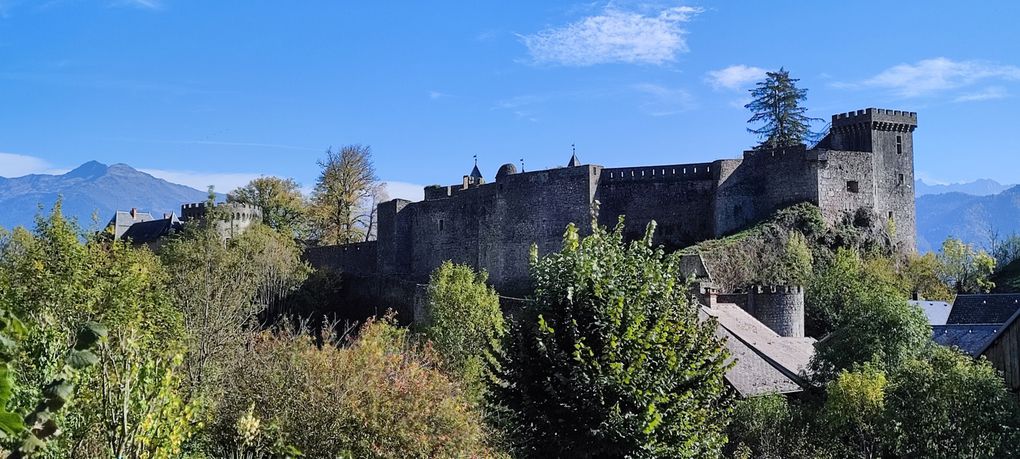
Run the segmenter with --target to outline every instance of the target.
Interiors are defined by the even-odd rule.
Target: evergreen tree
[[[748,128],[748,131],[758,136],[763,141],[755,148],[762,149],[772,149],[796,145],[815,139],[818,135],[810,130],[810,122],[819,120],[805,115],[807,109],[799,104],[806,99],[807,90],[798,88],[796,84],[799,80],[790,78],[789,72],[782,68],[776,72],[767,72],[765,80],[758,82],[755,88],[750,90],[753,100],[744,106],[754,114],[747,122],[752,123],[762,123],[762,127],[755,129]]]

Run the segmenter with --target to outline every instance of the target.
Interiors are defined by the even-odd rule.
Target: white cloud
[[[0,153],[0,177],[13,178],[33,174],[60,174],[68,171],[66,169],[54,168],[52,164],[42,158],[26,155],[7,153]]]
[[[187,186],[204,191],[210,185],[214,186],[215,191],[219,193],[227,193],[237,188],[245,185],[253,179],[263,175],[254,173],[213,173],[179,170],[145,169],[139,169],[140,171],[170,182]]]
[[[742,65],[734,65],[721,69],[707,72],[706,77],[706,81],[715,89],[723,89],[738,90],[743,89],[751,83],[755,82],[764,78],[766,70],[758,67]]]
[[[858,88],[865,87],[889,89],[899,96],[906,97],[930,96],[965,87],[987,80],[1008,81],[1020,80],[1020,67],[975,60],[957,61],[942,57],[926,59],[913,64],[900,64],[887,69],[868,79],[855,83],[836,83],[836,87]]]
[[[590,16],[565,26],[551,28],[529,35],[519,35],[520,39],[528,49],[533,61],[540,64],[547,63],[571,66],[586,66],[609,63],[630,63],[659,65],[675,60],[676,54],[689,51],[685,37],[686,31],[680,26],[704,10],[694,7],[681,6],[663,10],[656,15],[646,15],[607,7],[600,15]]]
[[[653,116],[667,116],[683,112],[691,109],[694,105],[694,100],[690,93],[683,89],[676,88],[672,88],[650,83],[641,83],[631,87],[644,96],[644,100],[641,104],[641,108],[647,113]]]
[[[442,98],[449,97],[449,94],[434,90],[433,90],[429,92],[429,98],[433,100],[441,99]]]
[[[963,94],[954,99],[955,102],[968,102],[1001,99],[1009,96],[1005,88],[997,86],[992,86],[976,92]]]

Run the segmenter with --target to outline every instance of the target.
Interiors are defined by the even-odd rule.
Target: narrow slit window
[[[443,219],[440,219],[438,222],[438,227],[439,231],[444,231],[444,223],[445,223]]]
[[[897,154],[902,154],[902,136],[898,135],[896,137],[896,146]]]
[[[898,185],[900,185],[900,186],[904,185],[904,174],[898,174]]]

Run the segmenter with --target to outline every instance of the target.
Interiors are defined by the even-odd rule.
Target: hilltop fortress
[[[541,254],[559,250],[565,226],[573,222],[584,230],[590,220],[594,202],[599,201],[598,222],[613,226],[621,215],[626,217],[626,238],[641,238],[649,220],[658,222],[656,240],[672,250],[739,231],[789,205],[808,201],[818,206],[830,225],[864,211],[871,214],[876,225],[894,225],[895,242],[901,251],[915,250],[914,170],[912,133],[918,124],[915,112],[871,108],[833,115],[828,135],[811,149],[801,146],[775,150],[744,151],[742,159],[725,159],[702,163],[616,168],[581,164],[575,155],[565,168],[523,172],[510,163],[500,167],[493,182],[487,183],[477,167],[457,185],[426,187],[424,201],[393,200],[379,205],[377,241],[311,250],[307,255],[313,264],[360,275],[389,275],[416,282],[426,281],[431,271],[447,259],[487,270],[496,289],[505,295],[526,292],[529,285],[528,260],[531,244],[536,244]]]

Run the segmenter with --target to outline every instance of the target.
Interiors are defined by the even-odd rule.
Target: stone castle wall
[[[488,271],[492,283],[502,294],[517,295],[529,290],[529,250],[534,243],[542,254],[559,250],[565,226],[574,222],[583,233],[588,230],[593,202],[599,201],[599,223],[612,226],[620,215],[626,216],[626,238],[641,238],[649,220],[657,221],[657,242],[673,249],[739,231],[785,207],[806,201],[818,205],[831,225],[863,209],[884,224],[890,215],[895,223],[897,244],[904,250],[913,251],[915,233],[912,130],[916,127],[916,113],[871,109],[834,115],[830,134],[811,150],[802,147],[744,152],[743,157],[706,163],[620,168],[591,165],[518,173],[512,165],[504,165],[492,184],[467,176],[460,185],[427,187],[424,202],[390,201],[379,205],[378,239],[374,263],[367,250],[359,255],[332,255],[343,263],[354,263],[348,270],[402,276],[412,282],[426,282],[429,274],[446,259]]]

